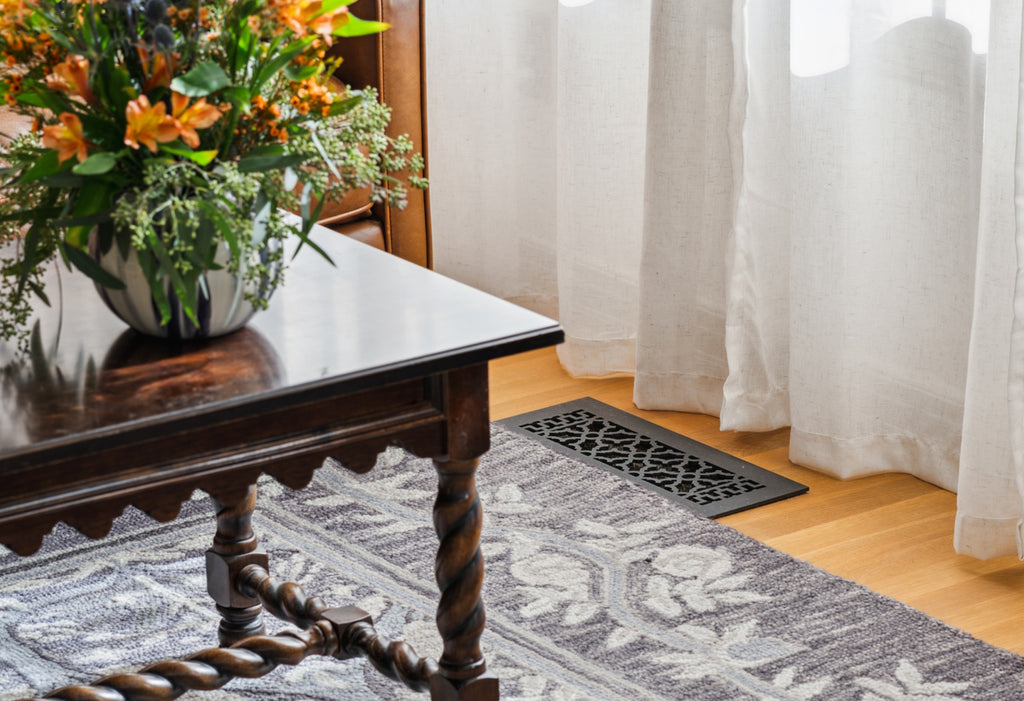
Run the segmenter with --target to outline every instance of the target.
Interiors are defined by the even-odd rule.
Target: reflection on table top
[[[187,412],[221,411],[244,402],[269,401],[298,391],[349,392],[551,344],[561,339],[561,329],[551,320],[319,227],[313,237],[332,257],[334,267],[310,249],[302,252],[291,264],[283,287],[276,291],[266,312],[259,312],[244,330],[216,340],[173,346],[166,341],[141,337],[108,312],[85,275],[60,271],[63,304],[39,310],[40,347],[31,363],[10,364],[11,348],[0,347],[0,423],[0,473],[4,457],[54,441],[146,423]]]

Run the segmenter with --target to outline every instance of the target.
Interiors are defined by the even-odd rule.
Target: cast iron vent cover
[[[590,398],[585,398],[503,420],[496,423],[540,442],[555,450],[605,469],[610,469],[641,485],[674,499],[696,512],[714,518],[804,493],[808,487]]]

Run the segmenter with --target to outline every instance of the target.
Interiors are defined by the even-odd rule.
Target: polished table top
[[[43,352],[19,366],[9,363],[13,349],[0,347],[0,481],[6,472],[74,450],[81,442],[109,441],[183,421],[193,422],[205,416],[248,410],[299,393],[347,393],[557,343],[563,334],[556,322],[319,227],[311,235],[331,256],[334,267],[312,250],[302,250],[288,269],[284,285],[272,296],[269,309],[258,313],[243,331],[212,341],[172,349],[165,341],[145,339],[129,329],[105,308],[86,276],[64,270],[60,276],[63,304],[41,310],[40,326]],[[55,299],[56,283],[47,289]]]

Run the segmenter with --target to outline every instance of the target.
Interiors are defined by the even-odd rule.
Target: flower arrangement
[[[105,250],[134,251],[165,322],[174,301],[195,321],[197,286],[203,272],[223,267],[214,260],[218,247],[228,246],[232,267],[271,286],[279,283],[281,246],[267,245],[293,237],[319,250],[307,236],[323,205],[354,188],[369,188],[371,199],[402,207],[408,186],[425,187],[422,159],[406,137],[390,138],[384,133],[390,114],[371,89],[357,92],[330,79],[340,59],[332,48],[338,38],[381,32],[387,25],[360,19],[349,11],[350,0],[0,0],[0,98],[8,109],[32,119],[32,128],[0,147],[0,311],[0,339],[26,341],[31,294],[49,304],[43,284],[43,268],[58,260],[112,289],[122,285],[89,255],[89,239]]]

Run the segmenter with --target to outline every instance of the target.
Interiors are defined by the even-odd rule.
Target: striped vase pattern
[[[266,280],[245,283],[244,270],[234,273],[228,270],[230,250],[223,242],[218,245],[215,261],[223,268],[205,272],[197,281],[197,304],[195,309],[198,325],[191,321],[182,308],[169,279],[165,279],[164,285],[172,314],[167,324],[161,325],[161,315],[133,248],[129,250],[127,259],[122,256],[117,245],[113,245],[108,252],[100,252],[97,245],[91,247],[95,260],[107,271],[125,283],[125,288],[121,290],[107,288],[97,283],[95,287],[109,309],[132,328],[145,335],[173,339],[199,339],[216,337],[236,331],[247,323],[256,310],[246,297],[247,290],[267,300],[274,290]]]

